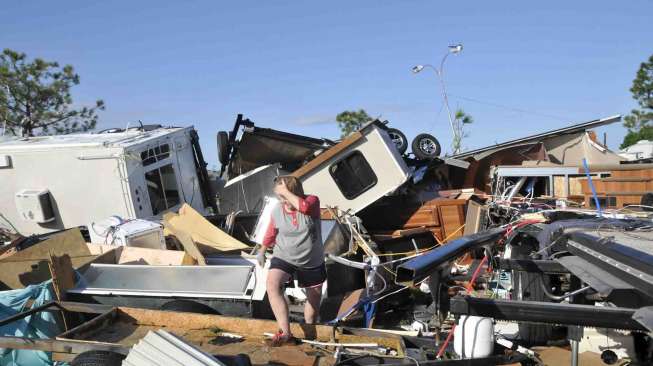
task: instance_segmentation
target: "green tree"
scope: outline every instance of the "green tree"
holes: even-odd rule
[[[89,130],[94,128],[98,120],[97,111],[105,108],[102,100],[97,100],[94,107],[86,107],[74,108],[70,89],[75,85],[79,84],[80,79],[70,64],[59,68],[59,63],[45,61],[39,58],[29,61],[24,53],[20,53],[6,48],[0,55],[0,126],[4,126],[6,133],[23,136],[33,136],[37,134],[64,134]]]
[[[649,57],[648,61],[641,64],[630,90],[640,109],[633,109],[629,115],[624,118],[624,126],[629,130],[620,147],[623,149],[636,143],[637,141],[645,139],[653,139],[653,55]]]
[[[345,111],[340,113],[336,116],[336,120],[341,131],[341,137],[343,138],[347,136],[361,128],[365,123],[366,123],[373,119],[362,109],[356,111]]]
[[[455,113],[453,123],[453,127],[455,132],[453,137],[452,146],[452,150],[453,156],[461,152],[462,152],[462,141],[464,138],[469,136],[469,132],[464,131],[465,126],[473,123],[473,118],[462,110],[461,108],[458,108]]]

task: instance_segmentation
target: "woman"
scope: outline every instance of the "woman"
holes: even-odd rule
[[[264,264],[266,249],[273,247],[273,253],[267,277],[267,292],[270,304],[280,329],[272,338],[271,345],[277,346],[294,341],[289,324],[288,307],[283,294],[283,285],[289,281],[293,276],[297,279],[299,286],[305,289],[307,299],[304,311],[305,320],[308,325],[316,322],[318,317],[323,283],[326,279],[326,271],[323,245],[321,237],[320,206],[317,196],[305,195],[301,183],[295,176],[281,176],[276,179],[274,191],[280,200],[280,204],[273,211],[270,225],[263,240],[262,247],[258,254],[259,263]]]

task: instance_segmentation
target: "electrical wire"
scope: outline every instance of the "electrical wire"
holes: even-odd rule
[[[1,212],[0,214],[0,218],[1,218],[8,223],[15,232],[16,234],[20,234],[20,232],[18,230],[9,219],[7,219]]]

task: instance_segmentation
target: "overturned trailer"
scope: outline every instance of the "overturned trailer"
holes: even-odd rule
[[[215,208],[215,201],[210,189],[206,167],[199,144],[199,138],[193,127],[179,128],[165,128],[155,126],[93,134],[79,134],[56,136],[41,136],[6,140],[0,143],[0,212],[11,224],[9,228],[25,235],[55,231],[84,225],[113,216],[128,219],[160,217],[163,213],[187,203],[198,211],[207,214],[211,208]]]

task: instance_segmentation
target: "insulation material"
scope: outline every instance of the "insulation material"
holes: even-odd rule
[[[133,347],[127,357],[122,364],[124,366],[149,366],[168,365],[191,366],[220,366],[224,364],[209,354],[188,343],[181,338],[164,330],[151,331]]]
[[[249,248],[247,245],[229,235],[212,224],[199,213],[187,204],[183,204],[180,208],[178,214],[172,213],[167,213],[163,217],[166,234],[175,234],[175,232],[183,232],[190,236],[203,254],[215,254],[226,251],[240,250]]]

